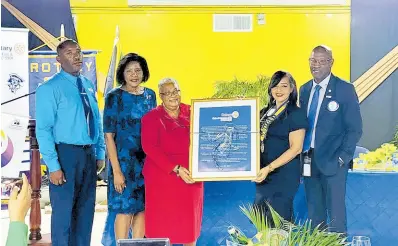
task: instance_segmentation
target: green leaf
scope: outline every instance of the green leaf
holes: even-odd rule
[[[263,107],[267,105],[269,100],[268,91],[268,87],[270,80],[270,78],[266,76],[258,76],[256,80],[254,81],[239,80],[236,78],[230,81],[219,81],[215,83],[215,92],[211,98],[222,98],[255,97],[260,97],[260,107]]]
[[[266,218],[258,206],[249,204],[240,206],[242,212],[253,224],[259,234],[259,240],[255,240],[255,236],[249,238],[242,233],[243,236],[242,241],[248,242],[251,241],[260,241],[252,245],[286,246],[343,246],[350,245],[346,242],[346,238],[342,238],[342,234],[329,232],[325,229],[321,229],[322,225],[318,225],[313,229],[311,221],[307,220],[295,226],[293,223],[286,221],[267,203],[272,218]],[[271,228],[268,224],[268,220],[272,220],[272,221],[276,228]],[[282,237],[283,234],[287,234],[287,238]],[[279,236],[275,239],[275,233]]]

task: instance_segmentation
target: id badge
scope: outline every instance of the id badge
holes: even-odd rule
[[[308,177],[312,176],[311,175],[311,157],[308,155],[304,155],[303,160],[303,176]]]

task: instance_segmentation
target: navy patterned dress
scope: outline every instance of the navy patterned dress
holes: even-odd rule
[[[154,91],[144,87],[144,92],[140,95],[135,95],[127,92],[118,87],[108,93],[105,100],[104,117],[103,123],[105,133],[114,133],[118,158],[121,170],[125,178],[126,187],[121,194],[116,191],[114,187],[112,166],[109,164],[108,171],[109,176],[108,181],[108,210],[118,213],[129,214],[135,214],[144,210],[145,195],[144,194],[144,180],[142,172],[145,156],[141,144],[141,118],[148,112],[156,107],[156,95]]]

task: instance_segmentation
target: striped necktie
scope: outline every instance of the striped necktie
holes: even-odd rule
[[[313,131],[315,127],[315,122],[318,105],[319,98],[321,86],[316,84],[315,88],[308,113],[308,117],[309,127],[306,133],[303,146],[303,152],[307,152],[310,149],[311,145]]]
[[[95,132],[94,119],[89,100],[88,96],[85,90],[80,77],[78,77],[77,80],[77,85],[82,102],[84,108],[85,116],[86,121],[88,130],[88,134],[92,140],[95,136]]]

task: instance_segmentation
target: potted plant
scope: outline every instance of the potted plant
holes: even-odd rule
[[[244,80],[240,80],[236,78],[230,81],[220,81],[215,83],[215,92],[211,98],[225,98],[256,97],[260,97],[260,107],[264,107],[268,102],[268,86],[270,81],[270,77],[259,75],[256,80],[252,81]]]
[[[265,218],[263,214],[258,207],[254,205],[242,206],[240,208],[247,218],[251,221],[257,232],[254,236],[250,237],[246,236],[237,226],[229,226],[228,231],[227,246],[239,246],[243,245],[262,246],[305,246],[309,245],[324,246],[333,246],[350,245],[346,242],[346,238],[342,234],[329,232],[324,229],[320,229],[320,224],[314,228],[311,227],[311,222],[307,220],[303,223],[296,225],[285,220],[268,204],[272,218]],[[269,226],[268,221],[272,221],[273,227]]]

